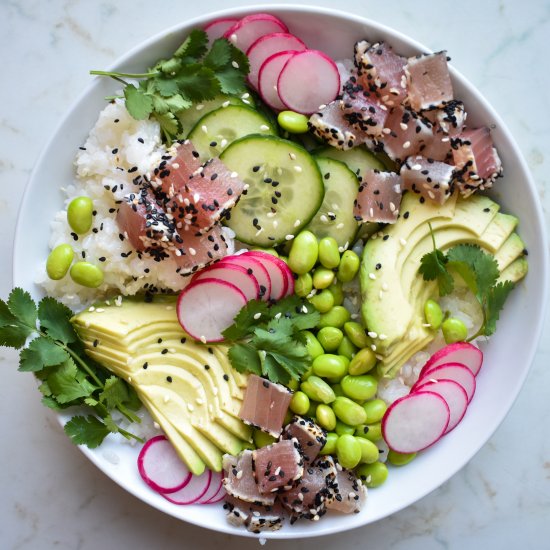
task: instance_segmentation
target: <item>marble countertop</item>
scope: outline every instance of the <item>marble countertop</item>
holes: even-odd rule
[[[1,0],[0,5],[0,49],[4,68],[0,96],[0,297],[5,298],[11,289],[11,257],[16,215],[30,171],[46,141],[70,103],[90,81],[87,69],[104,67],[145,38],[181,20],[245,2],[213,0],[199,2],[126,0],[91,2],[83,0]],[[131,496],[101,473],[66,439],[53,414],[42,407],[31,376],[16,372],[16,353],[0,348],[0,415],[3,419],[0,506],[0,546],[7,549],[186,548],[257,548],[258,542],[203,530],[168,517]],[[532,549],[548,548],[550,508],[550,397],[550,327],[547,321],[538,351],[525,385],[506,419],[479,453],[447,483],[415,504],[385,520],[338,536],[291,542],[291,548],[310,549],[321,543],[328,548],[455,549],[515,548]],[[550,136],[547,112],[550,71],[546,44],[550,33],[550,2],[546,0],[463,0],[459,2],[429,0],[378,2],[367,0],[339,0],[338,8],[388,24],[435,49],[448,49],[456,67],[477,86],[498,111],[514,135],[533,172],[548,228],[550,221]],[[301,3],[333,7],[331,0],[305,1]],[[269,541],[269,547],[282,547],[286,542]]]

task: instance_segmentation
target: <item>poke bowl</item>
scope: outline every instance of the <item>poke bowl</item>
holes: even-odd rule
[[[547,246],[541,212],[532,178],[515,142],[499,116],[475,88],[451,65],[449,69],[455,96],[465,103],[471,127],[488,127],[504,168],[503,175],[483,193],[499,204],[502,212],[512,213],[519,218],[518,231],[528,253],[529,271],[510,295],[500,316],[497,329],[488,340],[479,341],[483,354],[483,368],[476,377],[476,391],[465,415],[451,433],[419,453],[411,463],[401,467],[391,467],[385,484],[368,490],[367,501],[359,512],[351,514],[328,513],[318,521],[301,520],[291,525],[288,520],[280,531],[261,531],[261,537],[287,539],[325,535],[360,527],[384,518],[410,505],[437,488],[464,466],[493,434],[510,409],[523,384],[534,355],[541,329],[547,294],[548,269]],[[68,111],[36,164],[27,187],[19,215],[14,250],[13,285],[28,290],[37,301],[45,295],[44,286],[37,285],[38,258],[45,260],[50,252],[51,223],[62,208],[66,198],[64,189],[75,179],[75,157],[106,105],[105,98],[119,94],[120,84],[108,78],[97,78]],[[217,12],[184,22],[144,42],[116,62],[110,70],[120,73],[143,74],[161,58],[169,58],[193,29],[203,29],[211,22],[231,18],[239,20],[250,14],[267,13],[283,21],[291,33],[301,39],[308,49],[322,52],[334,60],[352,59],[356,42],[387,43],[402,56],[412,57],[430,50],[402,34],[368,19],[334,10],[301,6],[263,5]],[[95,449],[79,446],[85,455],[116,483],[144,502],[173,517],[209,529],[242,536],[259,536],[228,522],[222,503],[178,505],[153,490],[144,482],[136,465],[142,446],[122,443],[120,437],[109,436]],[[73,416],[71,411],[59,411],[59,422],[64,425]]]

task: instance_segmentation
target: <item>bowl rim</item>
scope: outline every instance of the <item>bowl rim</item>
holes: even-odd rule
[[[311,13],[348,20],[374,28],[403,42],[413,49],[428,52],[433,51],[404,33],[370,18],[339,9],[299,4],[270,3],[266,4],[253,4],[213,11],[190,19],[185,19],[159,32],[140,42],[120,56],[109,66],[108,70],[120,69],[133,58],[169,35],[199,26],[217,18],[234,16],[239,17],[258,12],[280,12]],[[524,358],[526,366],[517,386],[508,396],[504,414],[490,423],[489,436],[471,450],[466,457],[462,458],[441,483],[428,485],[418,494],[401,502],[384,515],[347,528],[356,529],[385,518],[404,509],[428,495],[450,479],[472,459],[493,435],[510,411],[525,382],[540,344],[541,335],[546,316],[549,290],[549,258],[547,233],[543,230],[540,234],[542,254],[540,259],[542,275],[545,281],[540,302],[541,308],[534,331],[533,345]],[[32,193],[30,184],[37,176],[40,167],[70,116],[88,95],[93,94],[101,77],[95,77],[71,103],[45,142],[30,174],[18,210],[12,256],[12,286],[17,277],[16,268],[21,253],[22,215],[28,206]],[[482,109],[494,120],[503,136],[510,144],[516,155],[520,170],[525,175],[527,187],[534,196],[538,196],[535,183],[524,156],[510,131],[500,116],[475,85],[450,64],[450,72],[453,79],[469,90],[482,105]],[[185,522],[201,527],[228,534],[251,538],[270,539],[287,539],[324,536],[341,532],[337,529],[325,528],[321,522],[314,531],[297,534],[290,529],[274,532],[264,532],[259,535],[242,529],[237,531],[229,524],[213,526],[186,517]],[[122,485],[112,471],[104,471],[95,453],[86,447],[78,446],[82,453],[106,475],[125,490],[143,502],[181,521],[180,517],[148,500],[144,500],[132,486]],[[542,207],[539,201],[534,201],[535,216],[534,225],[544,229],[545,225]],[[62,418],[57,414],[57,419],[62,425]]]

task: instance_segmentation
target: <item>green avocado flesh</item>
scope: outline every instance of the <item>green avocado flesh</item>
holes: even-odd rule
[[[90,357],[133,386],[142,402],[173,444],[179,455],[194,474],[201,474],[206,467],[221,472],[223,453],[238,454],[251,440],[251,429],[238,418],[247,378],[233,369],[227,358],[227,346],[214,344],[204,345],[196,342],[185,333],[178,322],[176,311],[176,298],[163,297],[150,303],[134,300],[123,300],[119,306],[112,302],[99,304],[76,315],[72,321]]]
[[[437,282],[425,281],[418,271],[422,256],[434,249],[428,221],[432,228],[437,248],[444,252],[455,245],[467,243],[479,245],[482,249],[494,255],[501,273],[500,280],[519,281],[527,272],[524,243],[515,231],[518,221],[516,217],[499,212],[499,205],[487,197],[478,195],[463,199],[454,194],[442,205],[429,202],[420,202],[418,194],[406,193],[403,197],[398,221],[370,237],[364,249],[360,275],[363,304],[362,309],[363,320],[368,330],[376,334],[377,353],[381,355],[381,372],[388,377],[393,377],[410,357],[430,343],[436,333],[425,326],[423,308],[427,299],[438,299]]]

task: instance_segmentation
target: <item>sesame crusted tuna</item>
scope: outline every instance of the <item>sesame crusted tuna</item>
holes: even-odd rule
[[[448,68],[446,51],[420,55],[408,59],[405,69],[408,85],[408,100],[412,109],[419,111],[440,107],[453,100],[453,88]]]
[[[334,100],[316,113],[312,114],[308,122],[309,129],[317,136],[330,145],[338,149],[345,150],[350,149],[362,142],[358,139],[359,133],[344,116],[344,112],[341,108],[341,100]]]
[[[227,518],[229,522],[238,527],[244,526],[250,531],[254,533],[259,533],[263,531],[275,531],[282,527],[284,519],[284,511],[281,505],[277,501],[272,505],[268,505],[264,506],[245,502],[230,495],[226,495],[223,507],[227,512]]]
[[[327,509],[335,510],[345,513],[358,513],[366,501],[367,497],[367,489],[358,479],[353,471],[338,467],[336,478],[330,489],[330,495],[326,503]]]
[[[279,441],[270,445],[254,450],[252,454],[253,464],[253,470],[256,482],[261,493],[271,493],[278,492],[290,489],[294,485],[297,480],[301,479],[304,469],[304,462],[302,457],[300,444],[296,438],[292,438]]]
[[[452,100],[440,108],[431,109],[424,112],[423,115],[434,124],[438,125],[441,130],[450,136],[455,136],[461,133],[462,130],[466,121],[467,115],[463,102],[456,100]]]
[[[402,181],[400,175],[390,172],[381,172],[377,170],[369,170],[364,173],[363,178],[358,190],[358,195],[354,202],[354,216],[357,221],[368,222],[395,223],[398,216],[402,192]]]
[[[255,427],[277,438],[281,434],[284,417],[287,411],[292,395],[290,391],[283,385],[272,382],[253,374],[249,376],[247,386],[239,416],[245,423]]]
[[[296,438],[299,442],[304,460],[306,464],[313,462],[326,442],[326,431],[311,420],[303,418],[299,416],[294,416],[289,424],[286,425],[282,435],[282,437],[289,439]]]
[[[388,108],[381,103],[377,95],[373,92],[366,90],[359,86],[354,85],[350,82],[344,86],[344,93],[340,105],[344,113],[344,118],[350,122],[353,126],[368,135],[374,137],[381,135],[383,129],[388,115]]]
[[[453,180],[455,172],[455,167],[446,163],[432,160],[419,155],[415,155],[408,158],[402,166],[400,172],[403,188],[419,194],[426,199],[442,204],[450,197],[453,189]]]

